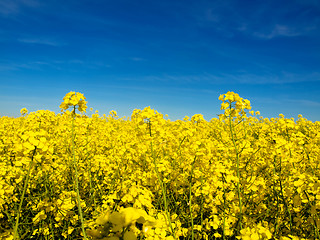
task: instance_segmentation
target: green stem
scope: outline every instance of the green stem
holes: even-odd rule
[[[33,162],[33,159],[36,152],[37,147],[35,146],[29,165],[28,171],[26,179],[24,183],[24,187],[23,191],[19,205],[19,206],[18,210],[15,224],[14,229],[14,236],[13,238],[14,240],[19,239],[18,234],[18,229],[20,214],[24,198],[28,183],[30,178],[30,174]]]
[[[239,164],[240,159],[239,158],[239,154],[237,146],[235,141],[233,129],[232,122],[232,118],[230,114],[229,116],[229,126],[231,134],[233,145],[236,152],[237,168],[237,176],[238,180],[237,185],[237,189],[239,201],[239,208],[240,212],[239,221],[240,231],[242,228],[242,205],[241,196],[240,181],[241,179],[239,167],[240,163]],[[232,108],[231,102],[230,103],[230,112]]]
[[[160,176],[155,159],[153,148],[152,141],[151,144],[151,150],[153,159],[154,167],[155,165],[155,170],[156,174],[161,186],[163,198],[165,211],[167,215],[168,223],[169,221],[169,226],[173,235],[173,236],[175,240],[178,238],[176,238],[174,230],[172,226],[170,214],[168,208],[167,200],[166,197],[166,193],[165,188],[163,182],[160,177]]]
[[[314,223],[313,225],[314,229],[314,233],[318,240],[319,238],[320,240],[319,228],[318,230],[317,224],[317,220],[315,219],[318,219],[318,216],[316,211],[314,215],[312,215]],[[307,198],[310,208],[310,209],[312,208],[312,204],[311,204],[309,196],[307,192],[306,191],[305,189],[304,192]]]
[[[86,139],[86,161],[89,161],[89,166],[88,173],[89,177],[90,195],[90,203],[91,205],[93,201],[94,207],[94,213],[96,213],[96,198],[95,200],[96,193],[93,187],[92,180],[92,167],[91,158],[89,156],[88,146],[89,142],[88,140],[89,130],[89,125],[87,126]]]
[[[280,170],[279,174],[280,186],[280,190],[281,196],[285,206],[285,208],[289,216],[290,224],[290,230],[292,234],[292,219],[291,214],[288,207],[286,200],[284,196],[282,182],[281,176],[282,166],[282,162],[280,157]]]
[[[151,143],[151,151],[153,162],[155,167],[155,171],[162,190],[163,199],[164,205],[165,210],[169,224],[170,229],[175,240],[177,240],[174,229],[173,228],[171,221],[170,213],[168,209],[168,205],[167,201],[166,194],[165,186],[160,176],[157,166],[155,154],[154,155],[152,140]],[[151,124],[149,119],[149,131],[150,137],[152,136],[151,131]]]
[[[73,115],[72,126],[72,145],[73,161],[75,172],[75,181],[77,197],[78,207],[78,211],[80,216],[82,232],[83,232],[83,236],[85,240],[87,239],[86,233],[84,227],[84,222],[81,205],[80,198],[79,188],[78,175],[77,163],[75,157],[74,136],[74,126],[75,116],[74,116]],[[73,114],[75,115],[75,106],[74,107]]]
[[[310,168],[311,168],[313,175],[314,176],[315,176],[315,172],[312,166],[310,159],[310,157],[304,145],[302,145],[305,152],[306,153]]]
[[[190,217],[191,221],[192,233],[192,240],[194,240],[194,225],[192,211],[192,179],[193,175],[194,165],[196,159],[196,155],[192,164],[191,173],[191,178],[189,184],[189,205]]]
[[[275,180],[273,185],[273,189],[275,197],[276,197],[277,209],[275,219],[275,225],[274,229],[275,227],[274,235],[277,236],[278,225],[279,211],[279,201],[278,194],[276,188],[277,183],[276,180]],[[277,173],[276,164],[276,157],[274,157],[274,170],[273,168],[274,176],[274,180],[275,178]]]
[[[226,212],[225,214],[226,208],[226,204],[225,185],[226,181],[223,173],[222,173],[223,189],[223,202],[224,200],[223,205],[223,240],[225,240],[225,228],[226,222],[225,223],[226,216]]]
[[[201,199],[200,214],[200,225],[203,226],[203,211],[204,203],[203,188],[203,175],[201,175]]]

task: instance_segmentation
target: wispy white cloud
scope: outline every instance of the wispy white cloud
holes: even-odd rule
[[[41,6],[40,5],[40,3],[36,0],[1,0],[0,3],[0,15],[7,17],[7,16],[14,15],[20,13],[21,9],[24,7],[29,7],[33,8]]]
[[[80,72],[84,70],[88,70],[105,69],[113,67],[105,62],[95,61],[85,61],[78,59],[61,60],[45,59],[40,59],[42,60],[34,61],[20,62],[8,60],[0,60],[0,72],[11,72],[15,71],[28,70],[28,69],[40,71],[48,69],[59,70],[66,70],[74,72]]]
[[[60,46],[64,45],[63,43],[53,39],[39,38],[20,38],[22,39],[18,39],[18,41],[23,43],[30,44],[37,44],[53,46]]]
[[[166,82],[184,84],[188,83],[192,84],[203,83],[223,83],[225,79],[222,77],[216,76],[212,74],[206,73],[202,74],[196,75],[174,75],[166,74],[159,76],[147,76],[140,78],[142,77],[138,78],[144,81],[159,82]]]
[[[12,1],[8,0],[3,0],[5,1],[0,1],[0,14],[5,16],[19,12],[18,11],[18,7],[16,3]]]
[[[208,4],[206,7],[202,5],[203,8],[202,15],[197,11],[198,16],[194,17],[200,27],[209,28],[223,36],[231,38],[240,33],[247,36],[267,40],[279,37],[293,37],[311,34],[318,34],[320,19],[319,14],[320,6],[320,2],[315,0],[298,0],[291,3],[287,2],[282,7],[278,7],[274,1],[260,2],[250,4],[250,6],[230,0],[232,1],[217,1],[213,4]]]
[[[300,105],[306,107],[320,107],[320,102],[316,101],[313,101],[304,99],[288,99],[287,101],[291,103],[296,105]]]
[[[293,37],[303,35],[310,31],[310,27],[299,29],[285,25],[276,24],[271,30],[270,32],[264,31],[266,32],[254,32],[253,35],[259,38],[266,39],[272,39],[278,37]]]
[[[48,67],[56,69],[61,69],[59,66],[50,62],[42,61],[32,61],[23,63],[19,63],[7,61],[5,62],[1,62],[0,65],[0,72],[17,71],[28,69],[36,70],[40,70],[44,68],[42,67]]]
[[[229,81],[238,83],[249,84],[283,84],[288,83],[309,82],[320,82],[320,72],[316,72],[305,74],[292,73],[286,72],[282,72],[282,73],[270,75],[262,75],[245,73],[243,74],[224,74],[223,73],[222,78],[229,79]]]
[[[18,70],[18,67],[16,65],[12,64],[1,64],[0,62],[0,72],[13,71]]]
[[[156,82],[170,82],[182,84],[218,84],[230,84],[235,83],[256,85],[273,84],[284,84],[288,83],[309,82],[320,82],[320,72],[316,72],[305,74],[286,72],[282,72],[278,74],[255,74],[243,72],[244,73],[236,73],[232,74],[226,73],[221,73],[215,74],[211,73],[207,73],[196,75],[173,75],[153,76],[149,76],[141,77],[137,80]]]
[[[137,83],[133,85],[129,84],[118,84],[120,83],[102,85],[100,86],[110,89],[119,90],[119,89],[123,90],[127,90],[136,92],[159,93],[163,93],[172,94],[172,92],[181,94],[183,93],[188,95],[190,94],[203,93],[201,94],[217,95],[217,97],[220,93],[219,91],[206,88],[199,86],[197,88],[189,87],[185,84],[186,85],[181,85],[175,86],[174,83],[172,87],[165,84],[161,84],[161,86],[155,86],[152,84],[139,84],[139,81],[143,83],[146,82],[151,81],[164,82],[168,82],[168,78],[163,78],[155,76],[146,76],[144,77],[139,77],[138,79],[134,78],[120,78],[118,82],[127,81],[128,83],[133,82]],[[186,80],[186,77],[182,78]],[[173,82],[169,81],[171,83]]]

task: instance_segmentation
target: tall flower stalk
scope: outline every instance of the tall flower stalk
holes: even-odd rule
[[[250,101],[246,99],[242,99],[239,95],[233,92],[227,92],[226,94],[220,95],[219,100],[223,101],[221,105],[221,110],[225,110],[224,115],[221,117],[227,122],[236,156],[236,172],[238,180],[237,183],[238,205],[239,209],[239,232],[242,228],[242,219],[243,215],[242,204],[242,190],[241,185],[240,162],[240,155],[237,143],[235,128],[235,123],[237,124],[241,122],[246,118],[246,114],[245,110],[251,110]]]
[[[87,239],[86,233],[84,227],[84,221],[82,212],[80,196],[79,189],[79,182],[78,169],[77,162],[75,156],[75,138],[74,129],[76,114],[76,109],[77,105],[80,112],[85,112],[86,108],[87,108],[85,98],[82,93],[69,92],[63,99],[64,101],[60,104],[61,111],[67,110],[69,107],[73,107],[72,114],[72,148],[73,162],[75,173],[75,185],[77,196],[78,210],[81,222],[81,227],[84,239]]]
[[[36,148],[38,148],[35,146],[33,151],[27,174],[24,184],[23,192],[21,197],[17,214],[16,219],[15,225],[14,228],[14,236],[13,238],[14,240],[19,239],[18,230],[20,215],[22,206],[24,199],[24,198],[27,188],[29,182],[31,169],[33,164],[34,157],[36,152]]]
[[[160,175],[157,165],[156,158],[153,148],[152,139],[150,145],[152,157],[155,170],[157,177],[161,187],[164,205],[164,209],[166,213],[167,217],[167,218],[172,235],[175,240],[177,240],[176,234],[172,224],[170,213],[168,206],[167,198],[166,193],[166,189],[165,184],[161,178]],[[148,126],[150,138],[152,137],[151,125],[151,121],[152,120],[148,119]]]

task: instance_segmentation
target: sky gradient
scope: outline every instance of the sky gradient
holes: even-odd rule
[[[288,118],[296,118],[300,113],[309,120],[320,121],[320,0],[287,0],[279,1],[187,0],[138,1],[124,0],[111,1],[105,0],[45,0],[0,0],[0,116],[19,116],[21,108],[25,107],[30,111],[44,109],[59,112],[59,106],[65,94],[70,91],[82,92],[87,99],[89,106],[103,114],[115,109],[119,116],[130,116],[135,108],[141,109],[150,106],[173,120],[202,113],[208,121],[221,113],[219,95],[231,90],[251,101],[252,109],[260,112],[263,117],[271,118],[283,114]]]

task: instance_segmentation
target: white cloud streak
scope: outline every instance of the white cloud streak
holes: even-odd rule
[[[320,5],[319,1],[313,0],[298,0],[286,5],[277,8],[273,1],[257,3],[253,3],[246,7],[243,4],[241,7],[239,2],[230,0],[226,5],[226,1],[216,1],[215,4],[209,4],[206,9],[202,10],[202,16],[200,15],[194,17],[201,27],[209,27],[225,37],[233,38],[237,33],[264,40],[268,40],[279,37],[284,37],[288,38],[293,37],[311,34],[318,34],[320,19],[319,15],[316,14],[320,9]]]
[[[26,7],[28,7],[35,8],[40,6],[40,4],[38,1],[34,0],[1,0],[0,3],[0,15],[6,17],[13,15],[19,14],[21,10],[21,8]]]
[[[320,82],[320,72],[315,72],[307,74],[293,73],[285,72],[283,72],[279,74],[269,75],[247,74],[224,74],[223,76],[225,79],[229,79],[229,81],[234,82],[246,84],[284,84],[288,83],[309,82]]]
[[[38,44],[52,46],[61,46],[65,44],[62,44],[62,43],[52,39],[48,39],[34,38],[21,38],[23,39],[18,39],[18,41],[23,43],[30,44]]]
[[[286,100],[289,102],[296,105],[300,105],[306,107],[320,107],[320,102],[314,101],[303,99],[288,99],[290,100]]]
[[[298,29],[288,26],[284,25],[276,24],[273,28],[268,34],[268,32],[262,33],[264,32],[254,32],[253,35],[259,38],[264,39],[272,39],[278,37],[293,37],[297,36],[304,35],[310,31],[310,27],[309,27],[302,29]]]
[[[320,72],[315,72],[307,74],[293,73],[287,72],[283,72],[279,74],[269,75],[262,75],[246,73],[240,74],[224,74],[226,73],[214,74],[210,73],[195,75],[173,75],[153,76],[149,76],[141,77],[138,79],[126,79],[129,80],[137,80],[157,82],[172,82],[182,84],[206,84],[204,83],[213,84],[228,84],[235,83],[255,85],[274,84],[285,84],[289,83],[310,82],[320,82]]]

